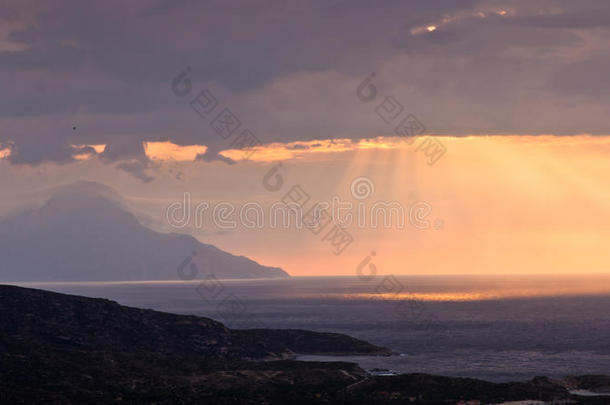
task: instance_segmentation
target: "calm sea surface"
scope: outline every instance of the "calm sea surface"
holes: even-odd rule
[[[572,374],[610,374],[610,276],[403,276],[396,278],[379,277],[365,282],[354,277],[297,277],[285,280],[215,280],[184,282],[73,283],[29,283],[20,285],[79,295],[108,298],[125,305],[183,314],[192,314],[214,318],[232,327],[294,328],[345,333],[391,349],[402,355],[389,357],[341,357],[357,362],[366,369],[377,367],[403,372],[421,372],[444,375],[476,377],[495,381],[524,380],[539,375],[560,377]],[[312,355],[304,359],[319,359]]]

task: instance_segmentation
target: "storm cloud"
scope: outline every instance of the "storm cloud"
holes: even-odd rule
[[[227,107],[241,123],[235,134],[247,128],[263,143],[336,138],[358,138],[393,134],[394,127],[386,125],[374,110],[390,95],[425,125],[428,133],[451,135],[478,134],[608,134],[609,92],[610,9],[605,1],[378,1],[189,1],[83,2],[67,0],[54,2],[8,1],[0,10],[0,80],[3,90],[0,100],[0,143],[12,149],[8,159],[13,164],[70,163],[85,145],[107,144],[99,158],[146,181],[153,180],[154,167],[143,154],[142,141],[169,141],[181,145],[208,145],[211,151],[198,160],[235,162],[216,153],[232,147],[232,139],[219,135],[210,124],[221,110]],[[198,115],[190,103],[204,89],[210,90],[219,105],[209,117]],[[356,87],[373,71],[378,98],[366,104],[356,96]],[[182,97],[172,92],[172,80],[188,66],[191,90]]]

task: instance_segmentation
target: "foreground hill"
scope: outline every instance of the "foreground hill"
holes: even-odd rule
[[[137,404],[335,404],[454,404],[461,400],[480,400],[485,403],[530,399],[549,400],[570,398],[567,388],[595,390],[609,386],[610,378],[602,376],[575,377],[559,382],[542,377],[526,382],[498,384],[472,379],[413,374],[390,377],[373,377],[351,362],[301,362],[292,360],[295,354],[391,355],[389,350],[345,335],[297,330],[234,330],[208,318],[170,314],[122,306],[112,301],[67,295],[39,290],[0,285],[0,404],[105,404],[114,403]],[[572,396],[581,403],[602,404],[599,398],[580,398]]]
[[[349,363],[323,364],[277,361],[268,361],[294,358],[294,354],[360,354],[389,355],[391,351],[345,335],[295,330],[232,330],[211,319],[201,317],[177,315],[122,306],[110,300],[87,298],[0,284],[0,403],[75,403],[195,403],[210,395],[233,398],[232,392],[257,381],[283,385],[299,379],[324,386],[351,383],[363,377],[363,371]]]
[[[290,277],[287,273],[278,268],[263,266],[245,257],[232,255],[213,246],[201,243],[189,235],[160,233],[143,226],[127,208],[121,196],[103,184],[91,182],[80,182],[58,189],[44,205],[0,221],[0,281],[8,282],[31,281],[112,281],[135,280],[174,280],[179,278],[178,266],[195,251],[200,278],[205,274],[213,274],[218,278],[267,278]],[[188,275],[190,271],[188,267],[184,274]]]
[[[171,314],[152,310],[127,307],[110,300],[75,296],[28,288],[0,285],[1,340],[5,344],[48,347],[64,350],[135,353],[153,353],[165,356],[200,356],[208,360],[281,359],[293,357],[294,353],[306,354],[372,354],[389,355],[391,351],[342,334],[322,333],[299,330],[275,330],[267,329],[233,330],[214,320],[202,317]]]

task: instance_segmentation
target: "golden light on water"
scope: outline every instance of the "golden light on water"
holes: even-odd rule
[[[505,299],[529,299],[533,298],[608,295],[610,291],[610,285],[608,275],[586,275],[510,276],[462,276],[455,279],[455,276],[419,277],[413,278],[405,277],[381,279],[376,282],[366,282],[360,287],[370,291],[365,292],[341,294],[334,294],[335,298],[358,300],[374,299],[385,300],[409,300],[451,302],[483,301]],[[443,284],[448,285],[453,284],[453,289],[442,291],[419,291],[423,289],[431,289]],[[383,291],[384,285],[389,289],[395,289],[399,292]],[[396,280],[391,283],[386,281],[391,279]],[[330,298],[333,294],[325,296]]]
[[[424,293],[364,293],[340,294],[343,299],[369,299],[392,300],[414,300],[427,301],[450,302],[482,301],[504,299],[534,298],[539,297],[555,297],[581,295],[604,295],[610,293],[610,289],[599,285],[597,288],[581,289],[572,289],[567,287],[559,289],[523,289],[504,291],[488,290],[490,291],[464,292],[446,292]]]

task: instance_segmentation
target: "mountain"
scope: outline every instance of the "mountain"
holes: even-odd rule
[[[8,282],[25,281],[113,281],[136,280],[175,280],[192,275],[189,259],[197,266],[196,279],[210,273],[219,278],[273,278],[290,277],[280,268],[263,266],[243,256],[235,256],[210,245],[201,243],[192,236],[173,233],[160,233],[143,226],[130,211],[120,195],[103,184],[91,182],[79,182],[59,189],[41,207],[24,211],[0,222],[0,281]],[[177,271],[181,264],[188,264],[182,272]]]

